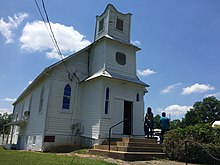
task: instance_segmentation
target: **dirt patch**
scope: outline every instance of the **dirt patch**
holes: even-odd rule
[[[118,159],[109,158],[96,155],[86,154],[69,153],[64,155],[76,155],[82,158],[88,158],[98,160],[103,160],[107,162],[115,163],[119,165],[147,165],[145,164],[152,165],[185,165],[185,163],[183,162],[172,161],[164,159],[157,160],[145,161],[136,161],[128,162],[130,161],[125,161]],[[197,165],[199,164],[194,164],[188,163],[188,165]]]

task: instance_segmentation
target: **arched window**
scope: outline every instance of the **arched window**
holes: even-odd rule
[[[29,101],[29,105],[28,110],[30,113],[32,106],[32,96],[31,96]]]
[[[24,110],[24,103],[25,105],[24,101],[22,104],[21,111],[21,116],[23,116]]]
[[[109,112],[109,87],[107,87],[105,93],[105,114],[108,114]]]
[[[139,94],[138,92],[136,95],[136,102],[139,102],[140,101]]]
[[[70,105],[70,100],[71,92],[71,88],[69,84],[67,84],[64,89],[63,99],[62,108],[65,109],[69,109]]]
[[[39,112],[42,112],[43,108],[44,94],[44,88],[41,89],[40,99],[39,108]]]

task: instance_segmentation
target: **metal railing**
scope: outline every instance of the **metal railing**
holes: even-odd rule
[[[187,143],[194,143],[203,149],[210,157],[216,161],[220,162],[220,159],[215,157],[208,152],[200,143],[190,140],[186,140],[185,143],[185,157],[186,155],[185,160],[186,165],[188,164],[188,152]]]
[[[127,118],[117,123],[118,123],[109,128],[109,147],[108,147],[110,152],[110,145],[111,145],[111,130],[112,130],[112,128],[113,128],[126,121],[129,119]],[[131,130],[129,131],[130,132],[129,134],[129,137],[130,137]],[[130,126],[130,127],[132,127]],[[131,128],[130,128],[131,129]]]

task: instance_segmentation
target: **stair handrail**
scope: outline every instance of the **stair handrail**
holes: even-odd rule
[[[111,141],[111,129],[124,122],[129,119],[127,118],[123,120],[114,125],[109,128],[109,150],[110,152],[110,147],[111,143],[110,145]]]
[[[185,156],[186,154],[185,161],[186,165],[188,164],[188,156],[187,143],[192,142],[190,143],[194,143],[200,147],[213,159],[220,162],[220,159],[215,157],[211,154],[208,152],[209,151],[205,149],[200,143],[190,140],[185,140]]]

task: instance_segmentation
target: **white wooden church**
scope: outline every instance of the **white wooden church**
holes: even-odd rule
[[[130,44],[131,13],[124,14],[117,11],[113,5],[109,4],[101,15],[96,17],[96,22],[94,42],[85,48],[50,66],[44,69],[32,83],[23,92],[14,103],[13,118],[10,135],[7,140],[7,148],[13,147],[17,149],[33,150],[38,151],[46,151],[53,147],[66,146],[90,146],[101,143],[108,138],[108,134],[109,128],[115,124],[128,118],[125,122],[123,122],[112,130],[111,137],[118,137],[144,135],[143,127],[144,115],[144,96],[147,91],[148,85],[138,79],[136,72],[136,52],[140,50],[137,46]]]

